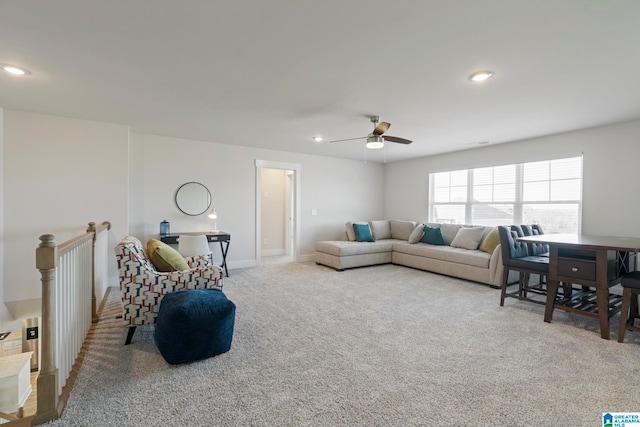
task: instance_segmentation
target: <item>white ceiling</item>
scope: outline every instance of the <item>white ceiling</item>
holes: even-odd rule
[[[365,140],[329,144],[312,142],[313,135],[336,139],[364,136],[373,128],[367,116],[376,115],[393,124],[387,134],[414,140],[409,146],[387,143],[384,150],[367,150],[368,161],[390,161],[471,148],[478,142],[498,143],[640,118],[640,1],[636,0],[394,0],[238,0],[225,2],[210,0],[50,0],[0,0],[0,62],[27,67],[33,74],[19,78],[0,72],[0,107],[128,125],[132,131],[200,140],[362,160]],[[473,71],[491,69],[496,75],[484,84],[473,84],[466,79]]]

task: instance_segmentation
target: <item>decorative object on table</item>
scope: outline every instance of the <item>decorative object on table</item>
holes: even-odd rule
[[[160,306],[154,332],[154,340],[163,358],[170,364],[179,364],[207,358],[230,351],[233,335],[236,306],[220,289],[199,289],[176,292],[165,295]]]
[[[160,224],[160,230],[159,235],[161,236],[165,236],[169,234],[170,234],[170,224],[167,220],[163,220]]]
[[[209,218],[214,220],[214,226],[213,230],[210,231],[215,232],[217,232],[218,231],[217,226],[217,218],[218,218],[217,214],[217,210],[215,208],[211,210],[208,216]]]
[[[207,256],[197,256],[184,259],[190,269],[182,271],[159,272],[151,261],[150,255],[140,241],[132,236],[126,236],[116,245],[115,250],[123,309],[123,323],[130,328],[124,345],[130,343],[137,325],[151,324],[155,323],[160,303],[165,295],[171,292],[187,289],[222,288],[221,276],[222,270],[220,266],[212,265]],[[157,245],[156,249],[161,247],[165,254],[170,253],[168,245]]]
[[[189,182],[180,186],[176,192],[175,197],[175,201],[176,205],[180,211],[187,215],[194,216],[200,215],[206,212],[210,208],[211,202],[211,194],[206,186],[197,182]]]

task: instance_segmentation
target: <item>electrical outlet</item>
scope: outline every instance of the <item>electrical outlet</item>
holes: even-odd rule
[[[269,243],[269,239],[265,238],[264,240],[263,238],[263,243],[264,245],[268,245]]]

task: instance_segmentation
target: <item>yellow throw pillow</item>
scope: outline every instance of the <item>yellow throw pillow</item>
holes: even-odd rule
[[[497,228],[493,228],[480,245],[479,250],[492,254],[495,249],[500,242],[500,238],[499,233]]]
[[[164,272],[188,270],[190,267],[180,253],[168,245],[156,239],[149,239],[147,246],[147,252],[149,255],[150,259],[157,271]]]

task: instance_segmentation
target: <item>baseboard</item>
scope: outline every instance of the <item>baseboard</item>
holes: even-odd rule
[[[255,267],[261,264],[255,260],[243,260],[239,261],[227,261],[227,267],[229,270],[241,268],[248,268]],[[299,255],[297,262],[315,262],[315,254],[307,254],[305,255]],[[264,256],[264,251],[262,255]]]
[[[244,260],[240,261],[228,261],[227,263],[227,267],[230,271],[232,269],[245,268],[255,267],[259,264],[255,260]]]
[[[285,251],[282,247],[281,249],[276,249],[262,250],[261,256],[278,256],[285,255]]]
[[[315,254],[308,254],[304,255],[300,254],[298,258],[298,262],[314,262],[315,260]]]

